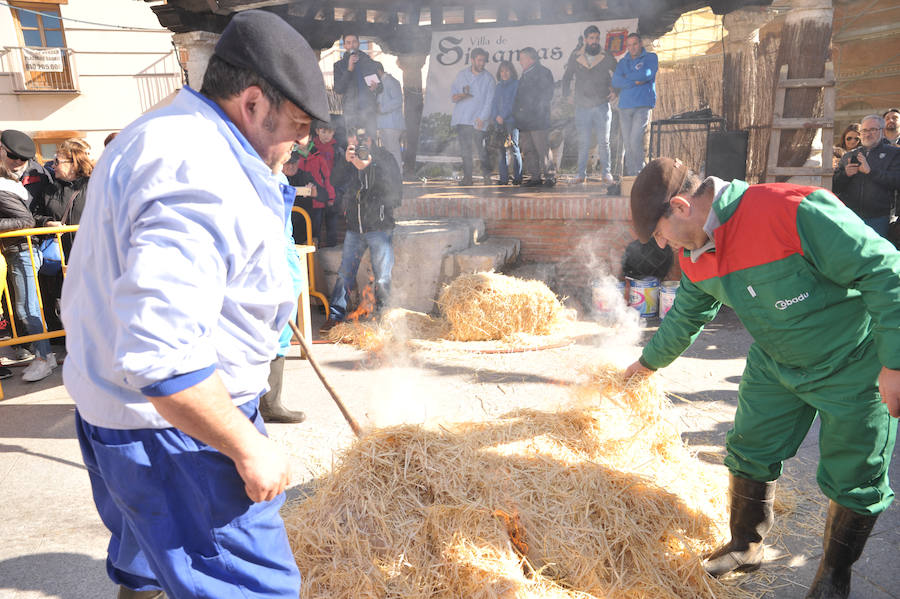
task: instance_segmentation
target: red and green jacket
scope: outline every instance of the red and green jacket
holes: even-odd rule
[[[803,369],[827,370],[847,363],[872,334],[883,366],[900,369],[900,253],[844,206],[833,194],[821,188],[784,184],[749,185],[742,181],[733,181],[712,204],[721,225],[714,232],[715,250],[706,253],[694,264],[686,251],[679,259],[683,275],[674,305],[641,355],[641,363],[654,370],[668,365],[690,345],[706,323],[714,318],[722,304],[732,307],[759,347],[781,365]]]

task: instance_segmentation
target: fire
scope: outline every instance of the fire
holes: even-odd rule
[[[347,316],[346,321],[352,321],[365,320],[369,315],[373,313],[375,306],[374,279],[370,277],[370,282],[362,291],[360,295],[360,302],[356,309]]]

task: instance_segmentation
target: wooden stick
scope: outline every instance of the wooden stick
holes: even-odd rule
[[[329,393],[352,430],[359,439],[363,436],[362,430],[357,422],[349,412],[335,390],[330,384],[321,370],[313,357],[309,346],[303,335],[295,323],[289,320],[289,325],[306,355],[306,358],[321,381],[326,389]]]

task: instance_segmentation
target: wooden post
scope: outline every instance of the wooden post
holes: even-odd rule
[[[426,56],[422,54],[400,54],[397,60],[403,74],[403,86],[406,133],[406,145],[403,159],[404,165],[402,170],[406,173],[414,174],[420,127],[424,103],[422,79],[421,71],[424,65]]]

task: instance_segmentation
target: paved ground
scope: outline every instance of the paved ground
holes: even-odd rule
[[[62,386],[59,373],[31,386],[18,381],[18,377],[3,382],[7,399],[0,403],[0,480],[4,517],[0,523],[0,599],[62,598],[71,599],[114,597],[114,588],[105,576],[104,561],[107,534],[95,513],[73,430],[73,405]],[[469,356],[434,353],[398,357],[393,365],[374,363],[364,354],[346,346],[316,345],[314,353],[352,412],[367,424],[433,418],[464,420],[491,418],[519,406],[546,406],[567,396],[563,383],[574,378],[578,366],[596,360],[606,351],[622,362],[637,357],[629,333],[604,334],[588,328],[576,345],[567,348],[513,355]],[[724,436],[734,412],[737,387],[749,338],[731,312],[725,312],[709,326],[686,355],[661,373],[684,427],[684,437],[701,451],[701,458],[720,463]],[[802,599],[820,556],[820,533],[825,504],[814,483],[817,452],[815,427],[795,459],[788,462],[778,495],[790,509],[781,519],[768,554],[771,561],[761,573],[745,577],[741,583],[768,598]],[[308,421],[300,425],[272,425],[269,432],[292,453],[295,476],[291,494],[330,468],[334,453],[352,442],[352,435],[308,364],[292,355],[286,369],[285,395],[291,407],[307,410]],[[900,550],[900,510],[894,505],[880,518],[865,553],[855,569],[854,599],[900,599],[900,577],[896,563]],[[897,481],[900,461],[895,459],[892,473]]]

